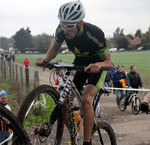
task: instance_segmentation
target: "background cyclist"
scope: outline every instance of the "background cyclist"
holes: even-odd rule
[[[74,82],[75,84],[79,90],[82,88],[85,83],[85,82],[88,78],[88,84],[85,89],[82,96],[83,117],[84,131],[84,141],[83,145],[90,145],[90,139],[93,125],[94,121],[94,114],[92,106],[92,104],[94,97],[97,93],[99,90],[101,86],[100,79],[103,81],[104,78],[101,77],[102,75],[104,77],[104,71],[99,71],[100,69],[105,70],[109,70],[113,68],[113,64],[110,56],[109,49],[106,43],[106,40],[104,34],[102,30],[96,26],[89,23],[83,22],[83,20],[85,16],[85,11],[81,2],[79,1],[72,1],[74,2],[69,2],[62,5],[59,10],[58,14],[58,18],[60,22],[56,30],[55,36],[55,40],[54,42],[47,52],[45,58],[39,58],[36,60],[36,64],[39,64],[44,62],[48,62],[55,58],[58,53],[59,50],[63,41],[65,41],[68,47],[75,55],[76,56],[73,63],[76,65],[88,66],[85,69],[85,71],[89,70],[87,74],[87,72],[77,72],[76,77],[75,75]],[[65,122],[68,127],[67,120],[67,112],[66,110],[65,117]]]
[[[139,73],[136,72],[136,68],[135,65],[132,65],[130,68],[130,73],[128,73],[127,78],[127,86],[130,88],[134,88],[138,89],[140,86],[141,89],[145,89],[143,88],[143,84],[140,76]],[[128,103],[128,101],[129,99],[132,92],[133,91],[127,91],[127,94],[124,105],[126,110]],[[138,91],[135,92],[138,93]]]

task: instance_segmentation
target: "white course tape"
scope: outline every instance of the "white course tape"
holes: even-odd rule
[[[120,90],[124,90],[135,91],[146,91],[150,92],[150,89],[139,89],[127,88],[117,88],[109,87],[105,87],[105,89]]]

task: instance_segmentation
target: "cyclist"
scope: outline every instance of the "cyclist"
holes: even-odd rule
[[[149,105],[148,105],[150,102],[150,91],[144,98],[143,102],[140,104],[140,110],[144,112],[149,112],[150,110]]]
[[[74,82],[75,84],[79,90],[82,88],[88,78],[88,84],[85,89],[82,96],[83,117],[84,125],[84,145],[90,145],[90,139],[93,125],[94,121],[94,114],[92,106],[92,104],[94,97],[100,89],[101,85],[100,81],[104,79],[102,76],[104,77],[105,75],[104,71],[99,71],[100,69],[105,70],[109,70],[113,68],[113,64],[110,56],[109,49],[106,43],[106,38],[105,40],[104,34],[102,30],[96,26],[89,23],[83,22],[83,20],[85,16],[85,11],[83,6],[81,2],[79,1],[72,1],[74,2],[69,2],[62,5],[59,10],[58,14],[58,18],[60,22],[56,30],[55,36],[55,40],[54,42],[47,52],[45,58],[39,58],[35,61],[37,65],[44,62],[48,62],[55,58],[58,53],[58,51],[60,48],[63,41],[65,41],[68,47],[75,55],[76,56],[73,63],[76,65],[88,66],[84,69],[85,72],[77,72],[76,77],[75,75]],[[67,112],[66,110],[65,117],[65,122],[67,126]],[[88,70],[88,74],[86,71]]]
[[[143,84],[140,76],[139,73],[136,72],[136,68],[135,65],[132,65],[130,68],[130,73],[128,73],[127,78],[127,86],[132,89],[133,88],[139,88],[140,86],[141,89],[145,89],[143,88]],[[124,105],[125,109],[127,108],[128,102],[129,99],[132,92],[133,91],[127,91],[127,94]],[[138,91],[135,92],[138,93]]]

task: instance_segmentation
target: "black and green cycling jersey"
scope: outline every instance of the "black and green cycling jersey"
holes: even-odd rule
[[[103,61],[101,57],[102,55],[106,54],[109,50],[108,46],[107,48],[106,40],[104,36],[104,34],[102,30],[96,26],[89,23],[84,22],[83,26],[81,28],[80,32],[72,39],[67,39],[62,28],[59,26],[57,27],[55,37],[55,43],[60,44],[62,44],[64,40],[65,41],[68,47],[75,55],[76,56],[74,62],[77,65],[87,65],[90,63],[100,62]]]

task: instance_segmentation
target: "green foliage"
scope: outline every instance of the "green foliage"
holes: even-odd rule
[[[141,39],[141,45],[145,47],[145,48],[149,48],[150,50],[150,27],[149,29],[146,33],[142,34]]]
[[[135,34],[135,37],[137,37],[141,38],[141,29],[138,29]]]
[[[4,50],[8,50],[9,46],[9,39],[5,37],[0,37],[0,42],[1,44],[0,48],[3,48]]]
[[[30,34],[31,32],[28,27],[26,30],[23,28],[22,28],[17,32],[16,33],[13,37],[15,40],[15,48],[16,48],[22,52],[26,51],[25,50],[25,48],[32,48],[32,35]]]
[[[116,48],[127,48],[128,46],[128,42],[126,38],[123,36],[125,36],[123,32],[124,29],[120,29],[119,27],[115,30],[113,38],[113,42],[116,44],[114,45],[118,47]]]
[[[38,35],[33,37],[32,42],[34,50],[37,50],[41,52],[42,53],[48,52],[47,51],[50,46],[50,37],[51,39],[50,35],[48,35],[44,33],[45,34]]]

